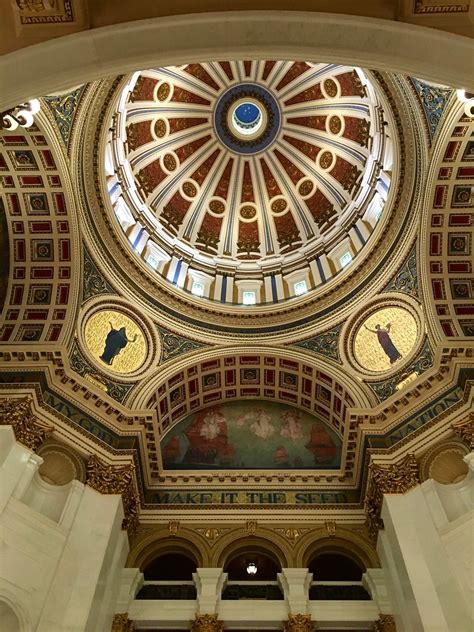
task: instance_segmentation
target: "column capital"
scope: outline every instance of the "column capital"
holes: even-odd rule
[[[135,468],[132,462],[126,465],[118,466],[110,465],[99,459],[96,455],[92,455],[87,462],[87,475],[86,484],[102,494],[121,494],[125,517],[123,521],[122,528],[127,530],[131,536],[136,531],[138,524],[139,505],[138,496],[135,488],[133,474]]]
[[[371,462],[369,466],[369,480],[365,500],[365,509],[367,517],[367,524],[370,536],[374,539],[377,539],[378,530],[383,528],[383,522],[380,516],[383,498],[383,494],[403,494],[420,483],[419,469],[417,461],[413,454],[408,454],[402,460],[397,463],[388,465]]]
[[[381,614],[377,620],[374,625],[374,632],[397,632],[396,627],[394,616],[390,614]]]
[[[19,398],[4,398],[0,399],[0,425],[11,425],[15,435],[15,439],[31,450],[36,451],[48,436],[53,432],[54,428],[41,422],[32,411],[32,400],[31,396],[26,396]]]
[[[133,622],[128,617],[128,613],[120,613],[114,615],[114,618],[112,624],[111,632],[135,632],[135,627]]]
[[[191,632],[224,632],[224,627],[223,622],[219,621],[217,614],[196,614],[195,619],[192,623]]]
[[[474,412],[471,412],[467,415],[461,420],[453,423],[451,427],[454,432],[462,441],[466,443],[470,450],[470,451],[474,451]]]
[[[315,628],[313,623],[311,621],[311,614],[298,614],[294,615],[290,614],[287,621],[284,624],[283,632],[314,632]]]

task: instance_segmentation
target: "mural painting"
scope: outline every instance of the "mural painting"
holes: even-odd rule
[[[370,371],[378,372],[387,370],[399,363],[410,353],[414,346],[418,336],[416,320],[409,311],[400,307],[392,307],[376,310],[360,327],[356,334],[354,344],[354,355],[361,366]]]
[[[338,434],[317,418],[309,413],[281,403],[255,400],[248,400],[229,403],[206,409],[192,415],[179,423],[164,436],[161,442],[164,469],[301,469],[340,468],[342,442]]]
[[[85,341],[88,349],[99,365],[114,372],[121,373],[130,373],[138,369],[144,363],[147,356],[147,345],[143,331],[130,317],[117,310],[103,310],[90,317],[85,326]]]

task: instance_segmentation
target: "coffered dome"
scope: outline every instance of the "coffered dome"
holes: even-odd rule
[[[389,191],[393,175],[394,131],[377,86],[366,71],[346,66],[295,61],[224,61],[154,69],[135,73],[123,89],[109,134],[105,159],[108,189],[115,214],[135,252],[157,273],[186,292],[222,303],[247,305],[280,302],[324,285],[349,265],[365,247],[390,198]]]

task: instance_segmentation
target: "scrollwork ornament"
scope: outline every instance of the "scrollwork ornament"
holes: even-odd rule
[[[130,464],[122,466],[117,466],[109,465],[100,460],[96,455],[92,455],[89,459],[87,465],[87,478],[86,483],[97,491],[103,494],[121,494],[125,517],[122,524],[122,528],[126,529],[130,535],[135,533],[138,525],[139,509],[139,503],[137,494],[135,489],[133,476],[134,464]]]
[[[466,443],[470,450],[470,451],[474,451],[474,413],[472,412],[460,421],[453,423],[451,427],[455,433],[462,441]]]
[[[112,625],[111,632],[135,632],[136,629],[134,623],[128,617],[128,613],[118,613],[120,614],[115,614]]]
[[[370,537],[375,540],[377,538],[378,530],[383,528],[383,521],[381,517],[381,509],[384,494],[397,494],[404,493],[413,487],[420,483],[419,468],[415,456],[409,453],[401,462],[395,464],[385,465],[373,463],[369,464],[369,481],[365,501],[365,506],[367,518],[367,524]]]
[[[224,632],[224,626],[222,622],[218,618],[217,614],[209,615],[211,614],[196,614],[195,619],[192,623],[191,632]]]
[[[397,632],[395,622],[393,615],[389,614],[381,614],[377,620],[374,625],[374,632]]]
[[[0,425],[11,425],[15,435],[15,439],[32,451],[36,451],[49,435],[53,432],[54,428],[45,424],[42,424],[33,413],[31,408],[32,400],[30,396],[26,396],[21,398],[8,398],[0,400]]]
[[[290,614],[287,621],[284,623],[283,632],[314,632],[315,628],[314,624],[311,621],[311,615],[309,614],[305,615],[299,614],[294,615]]]

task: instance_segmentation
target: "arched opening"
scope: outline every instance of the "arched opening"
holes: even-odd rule
[[[145,566],[143,570],[145,581],[137,596],[137,599],[171,600],[196,599],[196,589],[193,579],[193,575],[196,571],[197,565],[195,559],[186,553],[176,551],[174,552],[166,552],[151,559]]]
[[[196,570],[196,561],[189,556],[180,552],[171,552],[158,556],[147,564],[143,571],[145,580],[156,581],[179,581],[181,580],[188,581],[193,579],[193,574]]]
[[[325,552],[314,557],[310,563],[308,572],[313,573],[314,580],[329,581],[361,581],[362,575],[365,570],[361,563],[354,560],[346,555],[339,552]]]
[[[16,614],[12,608],[5,602],[0,600],[0,613],[1,629],[7,632],[20,632],[22,628],[21,624]]]
[[[309,565],[309,572],[313,574],[313,580],[309,594],[310,600],[369,600],[370,596],[362,584],[362,576],[366,569],[362,561],[355,555],[348,552],[328,549],[317,552],[311,559]]]
[[[227,559],[224,565],[224,571],[228,576],[227,584],[222,594],[222,599],[227,600],[250,599],[283,600],[283,594],[277,580],[277,574],[282,571],[278,558],[270,551],[261,546],[250,545],[235,550]]]
[[[223,570],[228,574],[228,581],[277,581],[277,575],[281,570],[280,564],[272,554],[259,548],[252,547],[248,549],[241,549],[232,555],[226,563]]]

